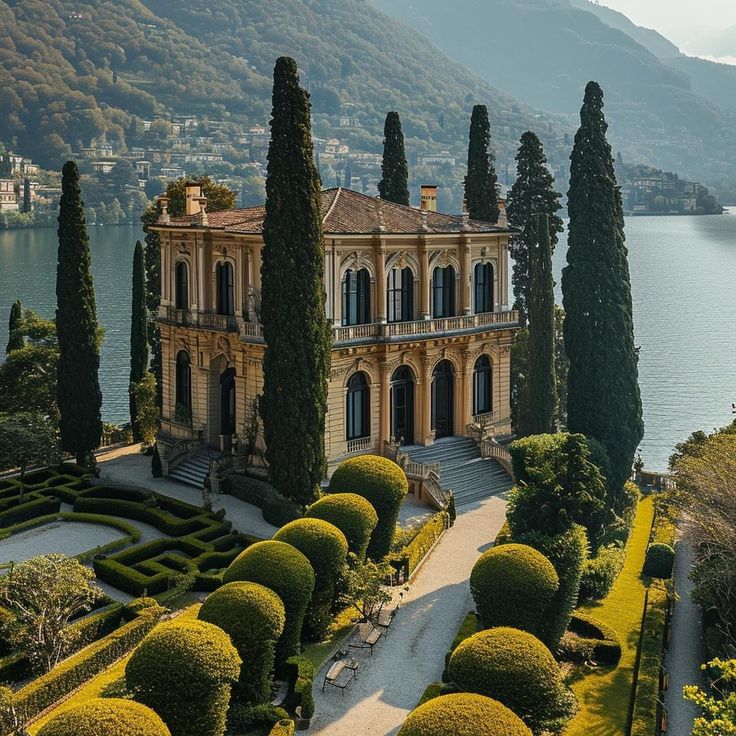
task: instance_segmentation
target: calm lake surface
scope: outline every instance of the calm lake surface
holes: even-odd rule
[[[732,420],[730,407],[736,396],[736,211],[729,215],[706,217],[630,217],[626,223],[635,315],[636,341],[641,347],[639,368],[646,429],[641,449],[648,469],[665,470],[673,445],[697,429],[710,430]],[[103,415],[107,421],[122,422],[128,419],[129,336],[132,260],[134,242],[144,234],[137,226],[90,227],[91,252],[99,321],[106,331],[101,357],[100,379],[103,393]],[[20,298],[24,306],[52,318],[55,307],[56,231],[52,229],[0,231],[0,349],[7,343],[7,317],[12,300]],[[565,262],[565,245],[562,241],[554,255],[557,282]]]

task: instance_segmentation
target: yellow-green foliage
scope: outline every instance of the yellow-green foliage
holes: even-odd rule
[[[347,540],[350,552],[356,555],[360,561],[364,559],[370,538],[378,522],[378,517],[374,508],[365,498],[354,493],[334,493],[323,497],[309,507],[305,515],[306,517],[319,518],[331,523],[343,532]]]
[[[98,698],[57,715],[39,731],[39,736],[170,736],[169,730],[158,715],[151,709],[134,701],[114,698],[106,699]]]
[[[237,681],[240,673],[241,659],[226,633],[215,625],[199,620],[173,621],[160,625],[143,641],[130,658],[125,671],[127,686],[134,694],[135,699],[154,709],[163,719],[174,736],[220,736],[224,733],[230,696],[231,685]]]
[[[295,726],[294,721],[284,719],[275,724],[268,736],[293,736],[295,732]]]
[[[285,607],[286,620],[283,633],[277,646],[277,666],[283,664],[291,655],[298,654],[304,616],[315,586],[315,573],[307,557],[291,545],[280,541],[268,540],[251,545],[236,558],[224,573],[223,582],[246,581],[258,583],[272,589],[281,599]]]
[[[435,514],[423,524],[420,530],[406,546],[401,553],[406,562],[407,572],[410,576],[438,539],[449,526],[449,516],[445,511]]]
[[[484,627],[511,626],[539,635],[544,627],[546,611],[559,586],[558,576],[551,562],[540,552],[530,546],[519,544],[508,544],[488,549],[476,562],[470,575],[470,588]]]
[[[569,698],[561,680],[559,667],[551,653],[543,643],[530,633],[509,627],[498,627],[479,632],[461,642],[451,655],[448,670],[450,678],[460,689],[493,698],[504,704],[524,719],[533,730],[541,729],[564,714]]]
[[[371,504],[377,513],[378,523],[371,537],[367,552],[369,558],[376,560],[383,559],[390,550],[401,503],[408,492],[408,482],[404,473],[397,464],[386,458],[374,455],[364,455],[347,459],[337,468],[330,481],[329,493],[354,493],[363,497]]]
[[[530,736],[531,732],[519,717],[502,704],[490,698],[474,694],[464,693],[457,693],[434,698],[421,705],[411,712],[399,732],[398,736]]]
[[[238,689],[240,697],[246,702],[265,703],[270,699],[276,644],[283,631],[285,620],[285,613],[282,601],[272,590],[256,583],[246,582],[232,582],[223,586],[209,596],[200,609],[199,618],[219,627],[229,635],[242,660]]]

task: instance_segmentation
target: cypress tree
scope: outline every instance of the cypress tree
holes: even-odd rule
[[[62,170],[62,194],[60,202],[58,235],[59,241],[56,288],[57,300],[56,320],[59,348],[57,399],[60,415],[61,448],[75,455],[78,465],[86,464],[91,452],[99,446],[102,432],[102,424],[100,412],[102,398],[98,377],[99,362],[98,329],[93,282],[90,270],[90,252],[77,166],[74,161],[67,161]]]
[[[266,185],[266,210],[263,231],[262,295],[261,316],[266,347],[263,365],[264,385],[260,403],[271,482],[279,492],[301,504],[308,504],[316,498],[318,487],[326,472],[324,438],[331,342],[329,326],[325,314],[324,249],[320,207],[319,179],[313,161],[309,96],[300,86],[295,60],[287,57],[277,59],[274,72],[273,105]]]
[[[23,347],[24,343],[23,336],[16,331],[20,326],[22,317],[21,300],[16,300],[11,307],[8,326],[9,333],[9,337],[6,349],[6,355],[12,351]]]
[[[384,143],[382,165],[382,178],[378,184],[378,190],[381,198],[395,203],[408,206],[410,202],[410,198],[408,186],[408,167],[406,158],[404,140],[399,113],[392,111],[387,114],[384,129]]]
[[[609,461],[609,504],[620,508],[622,488],[631,471],[634,454],[643,434],[642,408],[638,380],[638,357],[634,342],[632,304],[621,194],[616,182],[610,145],[606,140],[607,125],[603,111],[603,92],[597,83],[591,81],[586,87],[580,125],[571,155],[570,188],[568,195],[569,227],[567,261],[562,277],[563,304],[565,311],[564,340],[569,362],[567,408],[569,431],[582,433],[600,442],[607,452]]]
[[[23,183],[23,213],[30,213],[32,209],[31,200],[30,179],[27,177],[25,177]]]
[[[547,214],[551,248],[552,254],[558,241],[558,236],[563,230],[563,222],[557,213],[561,208],[560,199],[561,195],[554,190],[554,178],[548,167],[542,144],[534,133],[526,132],[521,136],[519,149],[516,156],[517,168],[517,177],[508,194],[507,211],[509,223],[522,231],[512,237],[509,247],[509,251],[513,261],[512,283],[515,300],[514,308],[519,310],[521,324],[526,325],[529,294],[530,264],[530,253],[537,245],[532,220],[538,214]]]
[[[475,105],[472,112],[469,136],[468,159],[468,170],[465,179],[465,199],[469,215],[473,219],[494,222],[498,222],[499,210],[497,188],[497,177],[492,155],[489,150],[491,140],[488,110],[485,105]]]
[[[523,412],[526,425],[523,429],[523,434],[544,434],[553,432],[555,428],[556,395],[555,378],[554,309],[554,284],[552,272],[552,255],[548,216],[540,213],[534,219],[531,229],[536,245],[529,255],[529,303],[528,372],[527,393],[525,400],[527,411]]]
[[[134,440],[139,441],[141,437],[137,419],[137,410],[134,393],[134,388],[143,378],[148,368],[148,343],[144,256],[143,245],[137,240],[134,251],[132,281],[132,303],[130,349],[131,360],[129,390],[129,400],[131,424]]]

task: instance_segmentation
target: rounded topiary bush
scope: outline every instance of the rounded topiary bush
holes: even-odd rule
[[[290,544],[304,554],[311,564],[315,574],[315,586],[305,620],[304,635],[311,640],[321,640],[325,634],[331,619],[331,610],[334,602],[336,584],[345,567],[348,549],[348,544],[344,534],[331,523],[317,518],[302,518],[285,525],[274,535],[273,540]]]
[[[448,667],[449,678],[461,689],[496,699],[514,711],[534,732],[546,728],[553,730],[572,713],[574,706],[572,695],[562,683],[560,669],[552,654],[542,642],[530,633],[509,627],[498,627],[477,633],[460,643],[451,655]]]
[[[652,543],[647,550],[643,572],[647,575],[656,578],[668,579],[672,577],[674,558],[675,555],[674,550],[670,545],[662,543]]]
[[[167,725],[173,736],[220,736],[224,733],[232,683],[237,682],[240,673],[241,659],[227,634],[215,625],[199,620],[175,620],[158,625],[142,642],[132,655],[126,666],[125,673],[127,687],[138,701],[154,709]]]
[[[268,540],[256,543],[247,548],[232,562],[223,575],[223,582],[246,581],[258,583],[274,591],[283,602],[286,618],[283,632],[276,649],[276,657],[277,667],[283,666],[289,657],[298,654],[304,616],[312,596],[315,584],[315,573],[309,561],[301,552],[291,545],[280,541]]]
[[[345,460],[335,471],[330,481],[329,493],[354,493],[363,497],[373,506],[378,518],[378,522],[368,545],[367,556],[374,560],[381,560],[389,553],[401,504],[408,491],[408,481],[402,469],[389,459],[374,455],[363,455]]]
[[[365,498],[354,493],[337,493],[326,495],[310,506],[306,513],[306,517],[322,519],[332,524],[342,531],[347,540],[350,552],[354,554],[361,562],[364,558],[371,536],[378,522],[378,517],[374,508]]]
[[[224,585],[207,597],[198,614],[199,619],[216,625],[229,635],[242,660],[242,664],[237,689],[241,700],[251,703],[264,703],[270,700],[276,645],[283,631],[285,622],[285,611],[283,603],[276,593],[262,585],[250,582],[233,582]]]
[[[65,710],[45,724],[38,732],[38,736],[170,736],[170,731],[156,712],[145,706],[132,700],[113,698],[95,698],[79,706]]]
[[[531,732],[519,717],[508,708],[497,701],[480,695],[467,693],[459,693],[440,696],[432,699],[420,706],[410,713],[400,730],[398,736],[485,736],[531,736]]]
[[[484,628],[499,626],[513,626],[539,636],[545,623],[545,613],[559,586],[558,576],[551,562],[541,553],[530,546],[519,544],[508,544],[488,549],[476,562],[470,575],[470,588]]]

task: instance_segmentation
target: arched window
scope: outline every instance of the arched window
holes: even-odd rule
[[[406,267],[402,269],[395,268],[390,270],[387,279],[388,322],[409,321],[413,320],[413,297],[414,277],[411,268]]]
[[[176,359],[176,379],[175,383],[176,397],[176,405],[182,407],[191,416],[191,371],[190,358],[187,352],[182,350],[178,352]]]
[[[473,374],[473,415],[485,414],[491,412],[493,408],[492,389],[492,367],[488,357],[482,354],[475,363]]]
[[[188,275],[188,268],[187,263],[183,261],[179,261],[176,266],[175,308],[183,310],[189,308]]]
[[[234,292],[233,269],[232,264],[228,262],[222,262],[217,264],[216,270],[217,314],[230,316],[234,315]]]
[[[433,272],[433,317],[438,318],[451,317],[455,315],[455,269],[451,265],[444,268],[436,267]]]
[[[493,267],[491,263],[477,264],[474,269],[474,299],[475,313],[491,312],[494,310],[493,297]]]
[[[346,437],[348,441],[366,437],[370,437],[370,395],[365,373],[357,372],[350,377],[347,386],[346,411]]]
[[[367,269],[354,270],[348,269],[345,273],[342,284],[342,324],[347,326],[370,323],[370,276]]]
[[[414,441],[414,375],[409,367],[401,366],[394,371],[391,380],[391,436],[402,444],[411,445]]]

